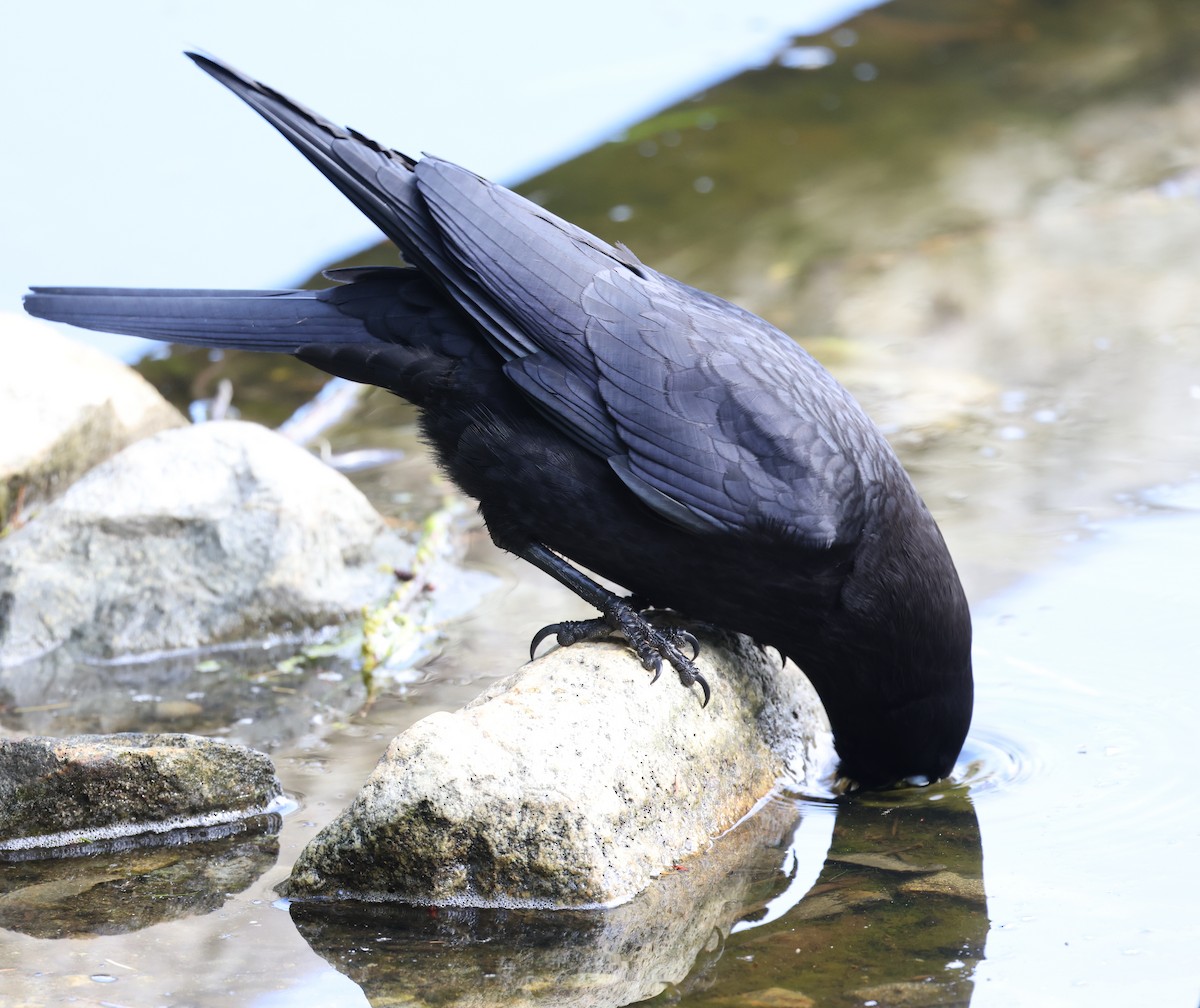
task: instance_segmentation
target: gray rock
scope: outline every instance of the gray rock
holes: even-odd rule
[[[434,713],[395,739],[351,806],[312,841],[299,858],[287,887],[288,895],[331,895],[467,906],[574,907],[618,904],[633,897],[668,867],[707,848],[712,839],[735,824],[775,785],[785,768],[815,778],[830,749],[822,712],[809,683],[792,665],[780,666],[743,637],[723,636],[703,639],[699,665],[713,687],[712,702],[702,709],[697,690],[685,690],[668,670],[655,685],[623,644],[598,644],[559,649],[528,665],[455,713]]]
[[[58,493],[94,465],[128,445],[161,430],[185,425],[186,419],[136,372],[97,350],[71,340],[44,324],[23,316],[0,313],[0,338],[5,348],[4,366],[0,372],[0,473],[0,528],[5,524],[20,498],[22,514]]]
[[[188,735],[131,733],[106,736],[88,735],[59,738],[0,739],[0,852],[27,852],[99,843],[141,834],[225,824],[270,811],[282,791],[268,756],[228,742]]]
[[[31,660],[69,642],[75,654],[104,659],[287,634],[327,626],[386,596],[394,581],[390,568],[408,566],[413,549],[390,531],[362,494],[344,478],[278,435],[252,424],[225,421],[163,432],[130,447],[90,472],[28,524],[0,540],[0,667]]]

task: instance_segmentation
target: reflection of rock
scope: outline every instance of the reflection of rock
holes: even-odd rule
[[[900,981],[885,984],[862,987],[850,992],[855,999],[864,1003],[881,1005],[890,1008],[934,1008],[966,1004],[958,991],[947,991],[943,985],[924,980]]]
[[[362,706],[365,688],[344,651],[352,652],[354,641],[333,656],[325,657],[326,645],[301,646],[298,661],[296,641],[286,641],[269,648],[260,644],[167,655],[150,660],[116,663],[87,663],[61,648],[37,660],[0,670],[0,725],[18,734],[111,734],[123,732],[182,732],[205,735],[222,732],[225,738],[259,748],[272,748],[313,731],[317,724],[334,721]]]
[[[962,438],[995,400],[998,390],[969,370],[925,365],[914,361],[894,345],[882,347],[844,339],[807,339],[805,347],[854,393],[898,450],[910,452],[943,438]]]
[[[0,529],[4,525],[21,497],[21,518],[36,504],[57,493],[92,466],[136,440],[186,421],[143,378],[103,353],[63,337],[47,325],[22,316],[0,315],[5,357],[0,376],[0,466]]]
[[[904,874],[930,874],[942,870],[945,866],[940,864],[926,865],[913,863],[901,855],[873,853],[849,853],[845,854],[830,855],[830,860],[848,864],[877,869],[888,872],[898,872]]]
[[[84,655],[103,657],[191,647],[328,625],[386,595],[393,579],[385,564],[405,565],[412,549],[386,530],[382,519],[348,481],[284,439],[256,425],[229,422],[206,424],[162,433],[137,444],[93,470],[29,523],[0,541],[0,667],[32,659],[67,642]]]
[[[982,905],[986,903],[986,896],[982,878],[967,877],[948,871],[942,871],[918,880],[906,883],[900,887],[900,892],[907,894],[928,894],[946,896]]]
[[[274,865],[278,851],[278,816],[265,816],[252,825],[261,835],[231,837],[200,844],[129,851],[117,857],[70,859],[6,864],[0,876],[0,927],[41,938],[87,937],[136,931],[164,921],[209,913],[223,905],[228,897],[247,888]]]
[[[794,908],[757,928],[738,927],[728,942],[721,965],[723,983],[738,991],[761,986],[754,963],[790,960],[795,975],[804,976],[803,992],[821,1003],[876,1001],[881,1005],[933,1005],[968,1004],[972,994],[974,964],[982,958],[989,925],[983,899],[982,854],[978,823],[965,787],[943,783],[923,789],[911,788],[852,796],[840,803],[825,866],[815,883]],[[694,988],[696,978],[689,978],[681,989]]]
[[[578,906],[620,903],[645,888],[656,874],[705,848],[711,839],[734,824],[772,787],[788,761],[804,762],[815,777],[828,735],[812,686],[790,664],[783,669],[742,637],[704,639],[699,662],[713,688],[712,703],[702,709],[697,690],[684,690],[669,671],[654,685],[624,645],[582,645],[560,649],[527,666],[454,714],[435,713],[396,738],[353,804],[304,850],[289,883],[290,895],[347,895],[465,906]]]
[[[781,1008],[812,1008],[817,1004],[814,1000],[801,992],[781,987],[772,987],[759,990],[754,990],[724,998],[711,999],[707,1003],[717,1008]]]
[[[218,827],[267,813],[282,792],[271,762],[264,754],[226,742],[193,736],[129,734],[56,738],[0,739],[0,851],[16,856],[60,852],[91,853],[111,842],[144,834],[164,834],[172,830]]]
[[[415,908],[395,905],[297,902],[290,909],[299,929],[317,953],[360,985],[372,1004],[467,1006],[511,1006],[569,1008],[620,1006],[655,996],[680,980],[697,966],[719,958],[731,925],[740,915],[758,908],[769,890],[780,883],[781,862],[800,813],[791,802],[773,801],[679,870],[666,873],[635,899],[613,909],[589,911],[483,910],[464,908]]]

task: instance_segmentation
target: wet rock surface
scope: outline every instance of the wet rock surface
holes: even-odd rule
[[[0,371],[0,429],[5,432],[0,442],[0,527],[58,493],[94,465],[132,443],[164,429],[182,426],[187,422],[146,380],[108,355],[59,334],[55,329],[24,316],[0,314],[0,339],[5,347],[4,367]]]
[[[812,688],[795,667],[780,665],[743,637],[703,637],[699,665],[713,687],[712,702],[702,709],[698,692],[683,689],[669,671],[655,684],[622,644],[578,645],[553,651],[509,677],[457,712],[432,714],[395,739],[351,806],[313,840],[302,854],[286,887],[288,894],[388,899],[459,906],[572,907],[619,904],[643,890],[659,873],[705,849],[767,794],[790,763],[794,773],[818,775],[828,753],[828,731]]]
[[[127,734],[54,738],[0,739],[0,855],[19,856],[78,846],[80,853],[89,853],[89,846],[121,838],[181,829],[215,827],[267,812],[282,793],[271,760],[262,753],[230,743],[185,734]]]
[[[394,580],[391,568],[408,564],[413,551],[345,478],[269,430],[246,422],[219,422],[167,431],[138,443],[91,471],[29,523],[0,540],[0,667],[34,659],[68,642],[79,655],[104,659],[300,632],[333,624],[386,596]]]

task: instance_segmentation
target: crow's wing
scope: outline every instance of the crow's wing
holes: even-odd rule
[[[663,516],[696,532],[769,530],[817,547],[858,537],[870,487],[878,475],[862,470],[874,455],[862,449],[879,435],[860,409],[823,368],[784,334],[749,312],[648,269],[625,249],[614,247],[508,191],[447,162],[427,157],[414,167],[419,187],[448,251],[526,335],[523,348],[508,355],[505,373],[550,417],[579,442],[605,457],[632,492]]]
[[[642,280],[612,271],[597,276],[584,301],[591,317],[585,335],[601,373],[600,394],[616,424],[624,452],[608,459],[627,485],[653,506],[655,492],[664,495],[708,526],[732,530],[766,529],[820,547],[859,538],[867,496],[878,475],[869,471],[873,454],[862,449],[878,434],[856,404],[807,353],[764,321],[673,281]]]
[[[630,490],[665,517],[694,530],[768,531],[820,546],[857,537],[872,474],[861,471],[862,445],[875,434],[868,420],[822,369],[781,333],[753,315],[649,270],[624,248],[614,247],[505,189],[439,158],[412,159],[331,122],[212,58],[190,54],[197,63],[254,107],[399,246],[405,258],[447,294],[505,361],[505,373],[530,400],[574,439],[608,460]]]
[[[351,129],[340,126],[222,62],[204,54],[187,53],[192,60],[266,119],[398,247],[405,260],[435,282],[479,328],[486,338],[504,357],[530,351],[519,326],[506,316],[503,306],[464,274],[456,258],[448,252],[417,188],[414,170],[417,162],[400,152],[383,146]]]

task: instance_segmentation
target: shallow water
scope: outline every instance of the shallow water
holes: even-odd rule
[[[1198,995],[1196,906],[1200,893],[1195,866],[1200,813],[1191,797],[1196,762],[1193,735],[1200,699],[1194,680],[1195,609],[1200,593],[1200,512],[1144,516],[1105,526],[1092,541],[1068,552],[1061,562],[981,607],[977,621],[980,694],[975,734],[1020,755],[1018,772],[1000,787],[973,791],[984,844],[991,927],[986,959],[977,974],[977,1003],[1013,1003],[1004,993],[1016,974],[1027,984],[1068,1003],[1188,1004]]]
[[[900,0],[836,33],[798,45],[791,66],[832,52],[833,65],[808,72],[781,66],[730,80],[529,185],[550,207],[633,247],[643,259],[770,314],[826,360],[889,430],[950,541],[974,605],[978,694],[975,721],[954,782],[833,802],[784,790],[716,854],[742,843],[727,915],[683,965],[655,976],[659,1003],[731,1005],[1032,1005],[1196,1005],[1200,814],[1193,799],[1200,692],[1193,672],[1200,582],[1200,290],[1192,270],[1200,205],[1186,183],[1200,161],[1200,84],[1192,66],[1200,16],[1180,3],[962,4]],[[146,671],[89,670],[85,680],[29,686],[49,702],[10,704],[0,720],[9,732],[164,729],[216,732],[270,750],[298,809],[255,836],[48,867],[4,868],[0,906],[0,998],[4,1003],[333,1005],[451,1003],[520,992],[528,1004],[611,1004],[632,958],[580,978],[552,972],[556,949],[603,945],[619,917],[386,911],[364,918],[287,907],[273,891],[304,844],[349,801],[391,736],[431,711],[456,708],[524,660],[530,636],[547,619],[587,614],[565,590],[497,552],[475,532],[469,559],[501,584],[472,614],[448,627],[439,653],[386,685],[368,710],[353,668],[332,655],[283,671],[272,653],[252,665],[184,661],[148,683]],[[373,394],[355,421],[331,433],[332,447],[403,449],[405,461],[354,476],[382,510],[416,519],[440,499],[403,405]],[[267,379],[237,371],[235,401],[252,414],[256,399],[278,395]]]

